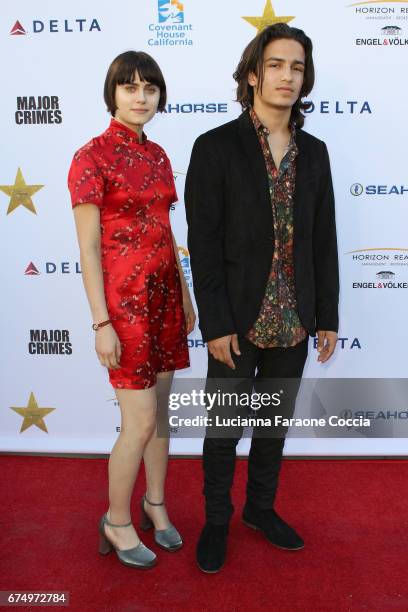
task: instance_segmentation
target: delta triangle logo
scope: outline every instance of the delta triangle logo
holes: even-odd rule
[[[17,20],[10,32],[10,35],[26,35],[27,33],[19,21]]]
[[[24,273],[26,275],[39,275],[40,273],[39,271],[33,263],[34,262],[30,262],[30,263],[27,267]]]

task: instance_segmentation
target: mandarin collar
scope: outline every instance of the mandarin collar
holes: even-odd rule
[[[126,141],[132,142],[143,145],[146,144],[147,138],[146,134],[142,131],[142,140],[140,143],[138,135],[135,131],[113,118],[112,118],[108,129]]]

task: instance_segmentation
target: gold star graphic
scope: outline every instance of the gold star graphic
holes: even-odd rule
[[[31,391],[27,407],[11,407],[11,409],[24,418],[20,431],[21,433],[30,427],[35,425],[44,432],[48,433],[46,425],[43,419],[46,415],[55,410],[55,408],[39,408],[33,393]]]
[[[21,169],[18,168],[14,185],[0,185],[0,190],[7,195],[10,196],[10,200],[7,212],[8,214],[14,211],[18,206],[22,205],[35,214],[37,214],[33,203],[31,197],[33,195],[45,186],[43,185],[27,185],[23,177]]]
[[[276,15],[272,6],[271,0],[267,0],[264,10],[263,15],[259,17],[253,16],[245,17],[241,17],[248,22],[256,28],[257,28],[257,33],[259,33],[265,28],[276,23],[287,23],[296,17],[292,16],[276,16]]]

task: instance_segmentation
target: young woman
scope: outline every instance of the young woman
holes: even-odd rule
[[[164,503],[164,485],[167,466],[169,438],[157,433],[158,418],[167,423],[167,402],[174,371],[190,366],[186,336],[194,329],[195,317],[169,221],[169,207],[177,199],[171,166],[163,148],[147,139],[142,127],[159,111],[163,112],[166,102],[166,87],[161,69],[147,53],[130,51],[118,56],[110,66],[105,80],[104,99],[112,117],[108,130],[83,146],[74,156],[68,178],[80,249],[83,279],[92,314],[96,340],[96,350],[100,363],[109,369],[109,377],[119,402],[121,413],[121,430],[109,459],[109,509],[100,520],[100,554],[106,554],[115,549],[120,562],[136,568],[148,568],[156,565],[156,555],[141,542],[130,520],[130,503],[135,480],[143,457],[146,472],[147,490],[141,501],[142,529],[155,528],[155,542],[167,551],[175,551],[182,546],[181,536],[169,520]]]

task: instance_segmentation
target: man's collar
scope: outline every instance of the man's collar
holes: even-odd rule
[[[249,107],[249,114],[255,128],[258,133],[261,131],[267,136],[268,136],[270,132],[268,128],[263,125],[255,111],[253,107]],[[296,125],[294,121],[290,121],[289,127],[291,135],[290,139],[289,148],[296,144]]]

